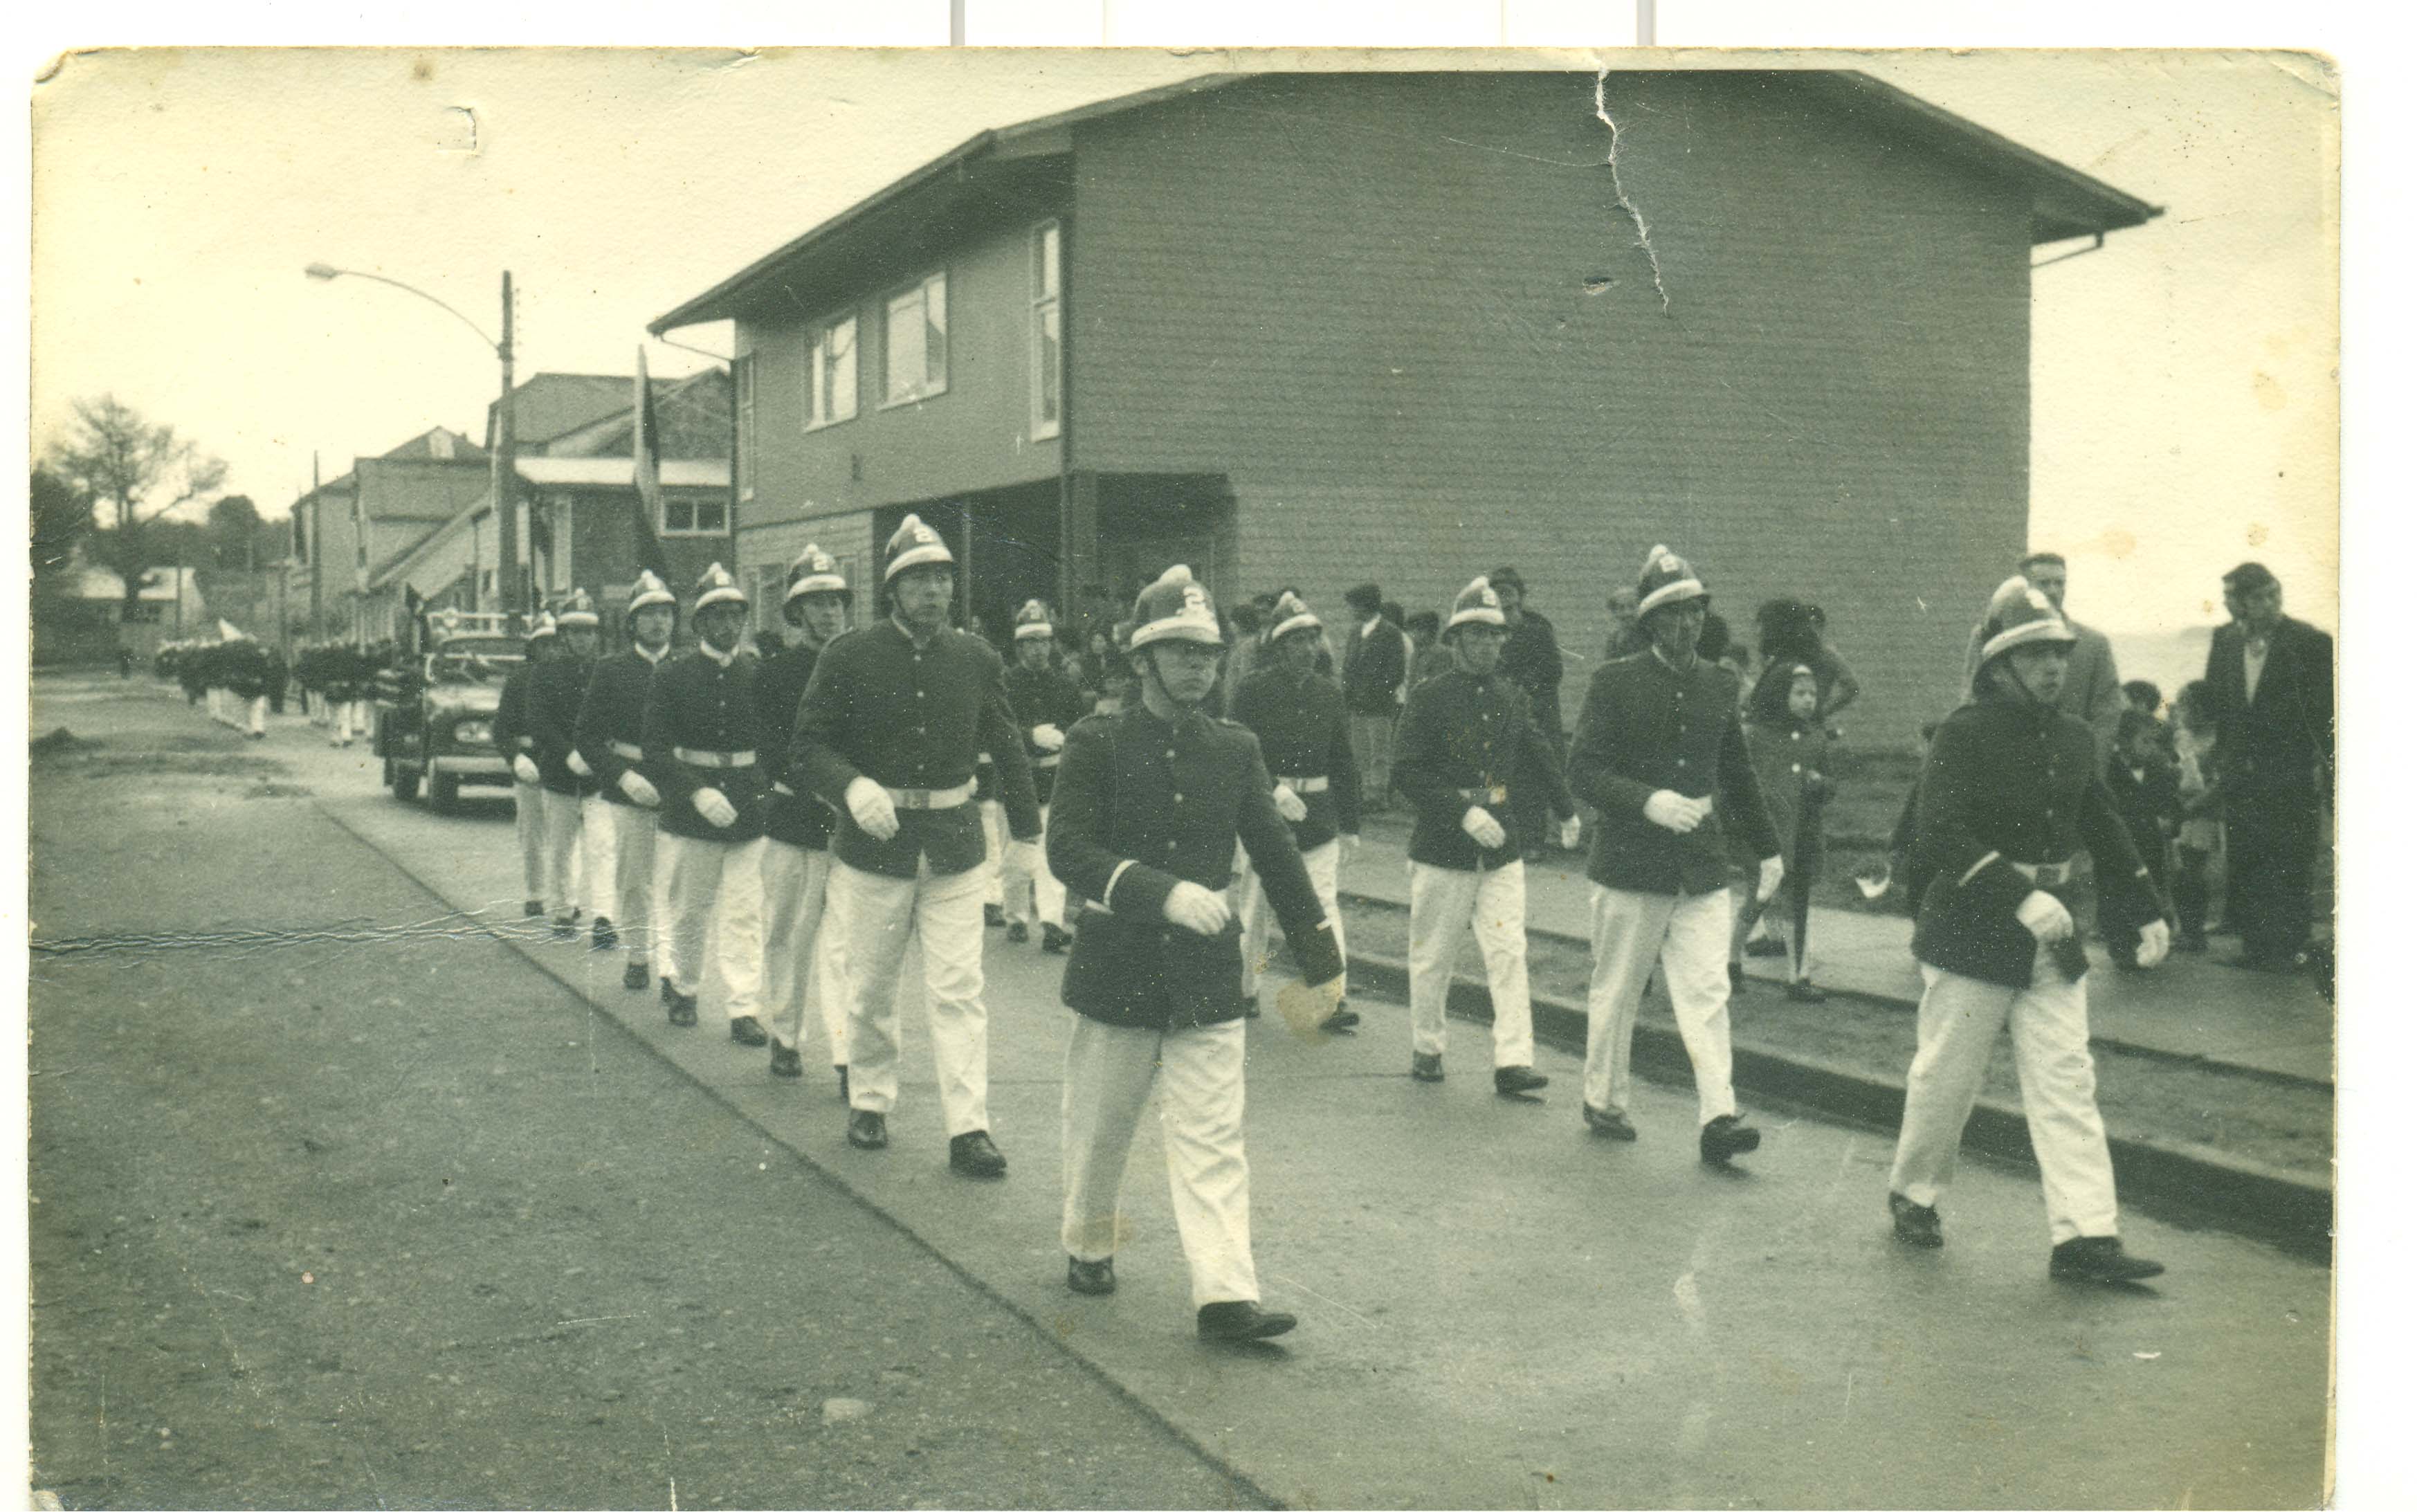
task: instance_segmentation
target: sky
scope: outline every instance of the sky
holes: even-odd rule
[[[157,50],[73,55],[34,91],[32,418],[36,454],[64,425],[73,398],[111,392],[229,461],[229,486],[278,517],[311,481],[439,424],[477,435],[498,378],[490,348],[437,308],[366,280],[307,281],[311,262],[377,272],[421,287],[494,334],[500,269],[514,272],[520,371],[630,372],[647,320],[980,130],[1250,61],[1233,53],[465,51]],[[2289,53],[1868,53],[1833,55],[2164,207],[2164,217],[2034,275],[2032,543],[2070,555],[2075,616],[2116,631],[2178,629],[2217,622],[2216,575],[2250,556],[2276,568],[2293,612],[2331,627],[2338,617],[2333,86],[2321,64]],[[692,371],[703,359],[656,344],[647,358],[657,374]],[[706,326],[674,337],[726,352],[727,329]]]

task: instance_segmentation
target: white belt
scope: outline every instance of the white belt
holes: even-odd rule
[[[633,743],[617,741],[611,741],[608,746],[614,754],[627,760],[637,761],[644,759],[644,753],[641,747]]]
[[[1057,752],[1033,756],[1029,764],[1035,770],[1055,768],[1059,764],[1061,757]]]
[[[729,752],[697,750],[675,747],[672,753],[675,758],[688,765],[709,768],[742,768],[754,766],[757,754],[752,750]]]
[[[944,810],[961,806],[972,798],[976,790],[976,782],[969,780],[954,787],[941,789],[885,788],[896,808],[916,810]]]
[[[515,743],[517,748],[524,751],[533,751],[536,745],[535,737],[524,735],[516,738]]]
[[[1273,779],[1277,786],[1300,793],[1318,793],[1328,791],[1330,787],[1330,778],[1324,775],[1311,776],[1299,776],[1278,775]]]

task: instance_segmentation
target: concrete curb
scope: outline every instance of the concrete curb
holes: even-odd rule
[[[2329,1264],[2333,1250],[2333,1200],[2331,1187],[2196,1143],[2172,1145],[2109,1135],[2110,1153],[2125,1200],[2166,1218],[2211,1224],[2274,1245],[2298,1258]],[[1905,1088],[1901,1078],[1877,1077],[1858,1066],[1740,1043],[1733,1046],[1733,1077],[1741,1092],[1886,1133],[1900,1125]],[[1965,1152],[2023,1171],[2037,1172],[2022,1108],[1985,1098],[1977,1104],[1962,1141]],[[1676,1029],[1639,1023],[1631,1061],[1635,1072],[1665,1084],[1693,1087],[1693,1068]],[[1531,999],[1536,1036],[1560,1048],[1583,1054],[1589,1020],[1583,1004],[1542,994]],[[1363,988],[1406,1003],[1409,985],[1406,961],[1356,950],[1349,956],[1356,998]],[[1490,994],[1482,983],[1456,976],[1447,996],[1448,1013],[1480,1024],[1492,1022]]]

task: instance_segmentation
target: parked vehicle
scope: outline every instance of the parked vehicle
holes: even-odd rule
[[[464,785],[508,787],[513,780],[507,756],[494,744],[493,725],[504,679],[525,657],[523,640],[505,633],[503,616],[456,614],[432,617],[429,627],[432,648],[416,664],[403,660],[379,676],[374,753],[383,758],[384,782],[400,800],[412,801],[425,785],[428,807],[438,814],[453,812]]]

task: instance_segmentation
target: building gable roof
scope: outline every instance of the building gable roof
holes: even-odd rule
[[[1795,73],[1825,104],[1913,141],[1969,168],[2014,180],[2031,194],[2033,244],[2137,226],[2162,213],[2159,207],[1917,97],[1860,72],[1821,70]],[[808,260],[837,252],[886,210],[926,191],[945,192],[979,163],[1012,165],[1072,153],[1072,126],[1084,120],[1141,109],[1178,97],[1277,74],[1236,73],[1199,77],[977,134],[648,323],[656,335],[679,327],[735,317],[755,302],[777,275],[786,276]],[[995,197],[1011,192],[1010,186],[994,184],[987,192]]]

